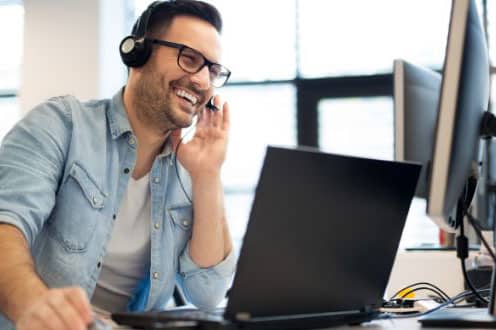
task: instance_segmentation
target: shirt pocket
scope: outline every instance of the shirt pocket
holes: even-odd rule
[[[103,209],[105,205],[106,195],[99,187],[89,173],[79,163],[74,163],[70,169],[69,174],[57,193],[57,201],[51,217],[48,223],[54,238],[63,246],[66,251],[76,253],[86,251],[87,247],[93,236],[98,220],[102,218],[103,214]]]
[[[176,247],[179,252],[183,250],[187,242],[190,238],[192,233],[193,219],[193,210],[192,205],[190,203],[186,204],[176,205],[168,208],[168,212],[170,216],[175,240],[176,242]]]

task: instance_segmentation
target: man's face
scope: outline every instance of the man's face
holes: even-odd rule
[[[137,114],[140,121],[151,128],[163,131],[190,126],[195,115],[203,109],[205,105],[213,94],[213,87],[210,82],[208,67],[204,67],[198,72],[193,74],[183,71],[177,64],[178,49],[168,47],[154,46],[153,52],[147,64],[137,71],[136,96]],[[183,44],[200,52],[210,61],[219,63],[221,54],[220,37],[216,29],[206,21],[190,16],[176,16],[164,35],[160,36],[161,39],[176,43]]]

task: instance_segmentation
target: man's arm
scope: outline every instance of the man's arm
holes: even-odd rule
[[[0,312],[13,321],[18,329],[85,329],[89,313],[89,304],[85,293],[79,288],[48,289],[36,272],[31,250],[38,234],[42,229],[54,206],[58,184],[61,178],[65,164],[65,159],[72,131],[71,113],[66,98],[54,98],[40,105],[25,116],[5,137],[0,148]]]
[[[192,237],[190,243],[190,255],[194,262],[201,268],[206,268],[214,266],[222,261],[229,253],[232,249],[232,241],[229,232],[224,212],[224,202],[223,191],[219,173],[205,174],[197,178],[192,178],[193,188],[194,223]]]
[[[12,225],[0,224],[0,251],[2,251],[2,262],[0,262],[0,308],[8,318],[14,321],[18,319],[23,310],[23,307],[30,305],[32,301],[43,295],[48,289],[35,272],[32,258],[30,254],[28,245],[22,233]]]
[[[229,107],[226,101],[222,107],[217,97],[216,106],[222,110],[215,112],[204,110],[199,116],[195,135],[191,141],[180,147],[177,157],[181,163],[189,173],[192,180],[194,220],[191,239],[181,256],[179,265],[184,292],[190,301],[198,307],[205,310],[213,309],[223,299],[233,273],[235,265],[231,239],[225,215],[223,191],[220,177],[221,167],[226,156],[229,125]],[[171,135],[173,143],[176,147],[181,133],[176,131]]]
[[[193,232],[189,246],[189,253],[195,264],[202,268],[212,267],[224,260],[233,248],[224,212],[224,200],[221,179],[221,167],[225,159],[227,148],[228,135],[230,123],[229,106],[226,101],[222,106],[220,100],[216,97],[216,104],[220,111],[203,110],[198,116],[198,121],[195,134],[192,140],[179,148],[177,157],[189,173],[192,180],[194,216]],[[176,148],[180,135],[180,131],[175,131],[170,135]]]
[[[0,251],[2,251],[2,262],[0,262],[0,308],[7,317],[15,323],[18,330],[29,329],[72,329],[85,330],[92,320],[91,309],[85,292],[81,288],[48,289],[36,273],[27,242],[20,230],[9,224],[0,224]]]

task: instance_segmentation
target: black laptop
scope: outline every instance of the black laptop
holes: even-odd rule
[[[220,314],[195,311],[174,311],[127,313],[116,313],[111,316],[118,323],[149,329],[166,328],[168,324],[175,327],[218,326],[229,328],[319,328],[345,324],[355,324],[371,320],[378,314],[410,205],[416,186],[421,166],[410,163],[369,159],[324,153],[310,148],[292,148],[268,147],[251,212],[227,306]]]

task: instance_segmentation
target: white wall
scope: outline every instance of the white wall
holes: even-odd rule
[[[124,26],[127,12],[124,5],[127,1],[109,0],[73,0],[69,1],[57,0],[25,0],[24,59],[23,57],[20,97],[21,107],[23,114],[34,106],[50,97],[58,95],[71,94],[83,100],[111,96],[125,82],[125,71],[118,54],[118,44],[127,31]]]

